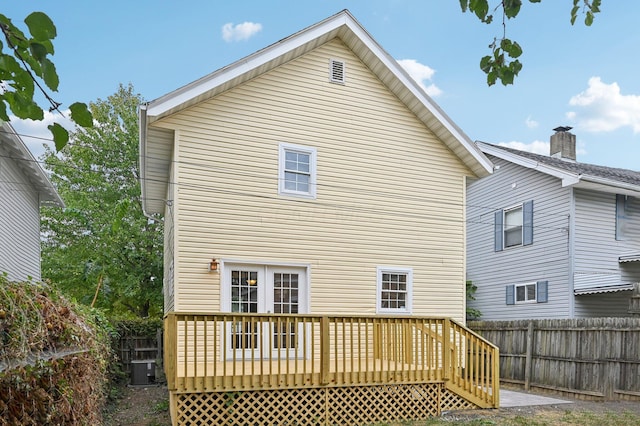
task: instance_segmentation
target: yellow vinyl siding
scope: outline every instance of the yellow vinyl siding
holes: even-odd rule
[[[174,230],[176,220],[174,208],[174,198],[175,184],[171,183],[175,180],[174,172],[175,168],[171,168],[170,175],[170,182],[167,188],[167,192],[164,213],[164,248],[163,252],[164,256],[163,273],[164,312],[167,313],[175,310],[174,298],[175,294],[175,255],[174,249],[176,240]]]
[[[177,130],[177,150],[176,227],[176,308],[183,311],[219,312],[219,273],[207,272],[210,258],[311,264],[310,283],[311,313],[376,313],[376,266],[413,267],[413,314],[464,318],[464,176],[472,173],[337,39],[310,53],[238,87],[154,124]],[[317,148],[317,200],[278,196],[278,144],[282,142]],[[346,85],[328,83],[329,58],[345,60]]]

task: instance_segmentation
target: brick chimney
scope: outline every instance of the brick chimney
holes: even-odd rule
[[[550,156],[572,161],[576,161],[576,136],[568,131],[573,127],[561,126],[554,129],[555,133],[550,138]]]

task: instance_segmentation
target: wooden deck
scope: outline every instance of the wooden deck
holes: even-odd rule
[[[328,395],[345,393],[350,398],[362,398],[363,405],[401,395],[420,395],[435,402],[452,401],[449,405],[440,405],[430,410],[431,414],[455,407],[498,407],[498,349],[457,322],[443,318],[290,315],[260,314],[219,314],[169,313],[165,319],[165,369],[172,398],[172,413],[181,418],[181,411],[196,409],[199,414],[207,404],[223,404],[219,410],[222,414],[229,401],[212,395],[247,393],[264,396],[250,401],[275,401],[281,398],[316,398],[320,401],[328,401]],[[323,412],[332,411],[325,407]]]

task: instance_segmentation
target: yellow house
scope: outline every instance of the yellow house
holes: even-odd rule
[[[346,10],[140,107],[140,162],[144,211],[165,216],[165,369],[171,394],[173,424],[356,424],[424,418],[448,409],[498,406],[497,349],[465,328],[465,178],[486,176],[492,169],[491,162]]]

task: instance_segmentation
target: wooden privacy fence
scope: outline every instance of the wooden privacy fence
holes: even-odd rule
[[[446,318],[314,315],[168,313],[165,318],[165,370],[170,390],[178,392],[219,392],[322,387],[428,383],[446,383],[479,407],[496,407],[499,395],[498,362],[497,348],[456,322]]]
[[[640,318],[590,318],[578,319],[499,321],[473,321],[468,326],[500,348],[500,379],[505,382],[521,385],[527,390],[533,387],[570,393],[578,397],[593,399],[640,399]]]

